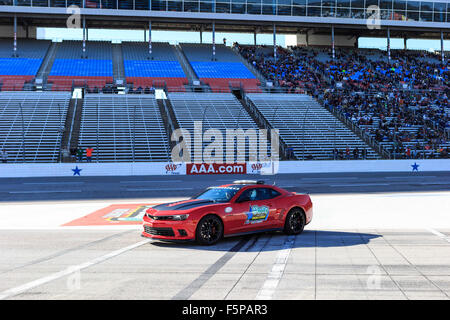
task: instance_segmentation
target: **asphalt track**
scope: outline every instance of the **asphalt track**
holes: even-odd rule
[[[313,194],[393,192],[409,192],[450,190],[450,172],[441,172],[380,173],[352,173],[296,174],[281,174],[272,176],[242,175],[209,175],[189,176],[185,175],[159,176],[138,176],[94,177],[34,178],[6,178],[0,179],[0,201],[31,201],[56,200],[120,199],[144,198],[161,197],[189,197],[209,186],[224,184],[240,179],[261,179],[270,184],[274,183],[288,190]]]
[[[94,177],[0,179],[0,299],[254,299],[450,299],[450,172],[445,172],[407,173],[279,175],[261,178],[293,191],[310,193],[315,204],[314,219],[300,236],[287,236],[281,233],[271,233],[226,239],[214,246],[204,247],[194,243],[178,244],[153,241],[140,238],[140,225],[65,227],[63,223],[110,204],[150,202],[189,196],[209,185],[226,183],[239,178],[256,178],[251,176]]]

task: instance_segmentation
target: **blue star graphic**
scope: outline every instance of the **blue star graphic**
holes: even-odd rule
[[[80,173],[82,169],[79,169],[77,165],[75,169],[71,169],[74,173],[73,172],[73,176],[77,175],[80,176]]]
[[[413,171],[418,171],[418,169],[419,165],[415,162],[412,166],[411,164],[412,170]]]

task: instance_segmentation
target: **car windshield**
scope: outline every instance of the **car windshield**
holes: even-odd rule
[[[239,190],[239,188],[229,187],[212,187],[207,189],[198,195],[194,197],[193,198],[193,199],[197,199],[210,200],[216,202],[226,202],[230,201],[233,197]]]

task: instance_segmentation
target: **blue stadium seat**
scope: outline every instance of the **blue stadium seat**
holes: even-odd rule
[[[194,70],[199,78],[225,78],[248,79],[255,79],[255,77],[245,66],[245,65],[239,62],[206,62],[192,61],[191,64]]]
[[[178,61],[169,61],[137,60],[125,60],[124,63],[125,73],[127,77],[177,77],[184,78],[185,75],[181,66]]]
[[[56,59],[50,72],[50,76],[74,76],[97,77],[113,77],[113,68],[111,60],[68,59]]]
[[[30,75],[34,76],[38,71],[42,62],[42,59],[38,59],[16,58],[0,58],[0,75]]]

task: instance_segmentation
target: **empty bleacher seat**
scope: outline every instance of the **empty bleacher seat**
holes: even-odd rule
[[[210,86],[213,92],[222,92],[224,89],[229,92],[230,82],[238,83],[245,88],[253,91],[257,90],[260,83],[253,74],[240,60],[236,53],[229,48],[223,45],[216,45],[215,61],[212,61],[212,44],[181,44],[183,51],[190,62],[192,67],[199,79]]]
[[[134,161],[168,161],[170,157],[167,136],[157,103],[153,95],[125,95],[103,94],[87,94],[84,100],[79,139],[79,146],[85,148],[89,146],[95,149],[93,160],[101,162],[133,161],[133,142],[134,144]]]
[[[194,122],[203,120],[202,124],[204,131],[211,129],[217,129],[222,132],[224,139],[224,146],[223,153],[225,162],[226,145],[225,143],[226,129],[241,129],[245,130],[250,129],[258,129],[256,124],[233,94],[229,93],[171,93],[167,96],[170,100],[177,120],[180,127],[188,130],[192,136],[194,132]],[[246,147],[246,160],[248,160],[249,155]],[[204,146],[210,144],[205,141]],[[193,150],[190,155],[193,156]]]
[[[135,88],[140,87],[151,87],[156,83],[165,83],[170,92],[172,87],[178,91],[184,91],[184,85],[188,82],[183,70],[171,46],[167,43],[153,43],[151,58],[149,52],[148,44],[141,42],[123,42],[122,47],[124,62],[125,75],[128,83],[132,83]]]
[[[371,149],[354,133],[310,96],[301,94],[248,94],[247,97],[252,104],[257,108],[274,129],[279,129],[280,137],[288,147],[292,148],[297,159],[302,159],[311,154],[315,160],[328,160],[332,158],[332,152],[334,148],[341,150],[346,148],[347,146],[353,150],[356,146],[360,150],[364,148],[368,151],[368,158],[378,158],[377,154]]]
[[[0,75],[1,91],[21,91],[25,83],[31,81],[38,72],[50,44],[50,41],[40,40],[33,40],[21,39],[17,40],[17,46],[16,57],[13,57],[13,40],[1,39],[0,42]]]
[[[54,63],[51,71],[49,76],[66,76],[89,77],[113,77],[112,68],[112,60],[99,60],[77,59],[56,59]]]
[[[67,111],[70,99],[70,93],[34,92],[2,92],[0,95],[0,149],[4,148],[8,154],[8,162],[57,162],[58,160],[62,133],[60,129],[65,123]]]
[[[93,88],[95,87],[102,88],[108,83],[112,83],[113,79],[112,47],[110,42],[94,41],[86,42],[86,58],[82,58],[82,41],[63,41],[59,46],[55,59],[48,78],[49,82],[53,83],[52,90],[71,90],[73,82]]]

